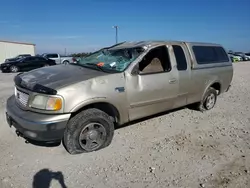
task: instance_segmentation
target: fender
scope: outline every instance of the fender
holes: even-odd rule
[[[64,64],[65,60],[66,61],[70,63],[71,61],[67,59],[63,58],[61,58],[61,64]]]
[[[97,103],[107,103],[115,107],[119,113],[120,117],[119,125],[120,124],[121,124],[125,123],[129,121],[128,112],[126,109],[127,108],[122,108],[122,107],[116,104],[115,104],[109,100],[105,97],[96,97],[94,98],[88,99],[80,103],[76,106],[71,109],[70,112],[71,113],[76,112],[81,109],[85,107],[86,106]]]
[[[211,81],[209,84],[205,84],[207,85],[204,91],[203,92],[201,100],[202,100],[205,94],[209,87],[215,83],[219,83],[221,86],[221,82],[218,80],[214,80],[216,81]]]

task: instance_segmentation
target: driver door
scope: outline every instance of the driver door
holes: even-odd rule
[[[155,48],[148,52],[143,59],[137,66],[138,70],[136,74],[126,76],[126,80],[127,96],[130,108],[129,109],[129,115],[130,121],[133,120],[145,117],[165,111],[173,108],[177,99],[179,88],[178,77],[178,73],[176,69],[176,66],[172,66],[169,55],[168,50],[166,46],[162,46]]]
[[[38,62],[36,57],[29,57],[25,59],[23,63],[24,65],[24,69],[27,71],[32,70],[38,68],[39,68],[40,64],[39,66],[39,62]]]

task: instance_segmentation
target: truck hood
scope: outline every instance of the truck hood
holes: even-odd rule
[[[82,67],[75,65],[67,64],[69,65],[56,65],[54,66],[41,68],[33,70],[26,73],[22,73],[16,76],[15,81],[16,85],[20,85],[19,86],[27,89],[33,91],[38,85],[41,86],[54,90],[56,90],[65,86],[79,82],[103,75],[107,75],[108,73],[103,72],[87,68]]]

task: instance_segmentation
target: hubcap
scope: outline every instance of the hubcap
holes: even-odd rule
[[[11,69],[12,72],[17,72],[18,70],[18,68],[14,66],[12,66]]]
[[[205,105],[208,110],[210,110],[212,107],[213,109],[213,107],[215,103],[215,95],[212,93],[210,93],[207,97]]]
[[[87,151],[92,151],[97,149],[103,145],[105,141],[106,137],[106,131],[103,125],[99,123],[90,123],[82,130],[79,136],[79,143],[82,148]]]

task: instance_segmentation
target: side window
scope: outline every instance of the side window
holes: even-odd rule
[[[58,58],[58,55],[56,54],[47,54],[46,57],[49,58]]]
[[[27,57],[26,56],[25,61],[33,61],[35,59],[32,57]]]
[[[40,57],[36,57],[35,60],[36,61],[44,61],[44,58]]]
[[[198,64],[206,64],[219,63],[227,61],[229,61],[228,57],[226,53],[222,47],[210,46],[193,46],[193,51],[194,53]]]
[[[180,71],[187,70],[187,63],[186,59],[185,54],[181,46],[175,45],[173,45],[173,48],[175,56],[177,63],[177,69]]]
[[[223,48],[221,47],[216,47],[214,48],[217,55],[219,61],[221,62],[225,62],[229,61],[228,55],[227,54]]]
[[[160,46],[162,47],[157,47],[148,52],[149,53],[145,55],[143,59],[139,64],[139,68],[140,74],[150,74],[164,72],[169,72],[171,69],[171,65],[167,47],[165,46]]]

